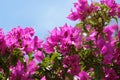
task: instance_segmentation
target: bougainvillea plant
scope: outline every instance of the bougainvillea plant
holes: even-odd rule
[[[71,10],[71,12],[68,16],[67,18],[73,21],[79,20],[78,21],[80,22],[74,27],[70,26],[66,24],[65,25],[58,28],[54,28],[51,32],[50,30],[50,35],[47,37],[45,41],[41,40],[38,36],[34,36],[34,29],[30,27],[23,28],[19,26],[19,27],[14,28],[6,34],[5,35],[2,29],[0,29],[0,80],[120,80],[120,28],[118,24],[118,18],[120,18],[120,4],[116,3],[116,1],[114,0],[100,0],[99,2],[93,1],[89,4],[87,0],[78,0],[78,2],[74,3],[75,11]],[[111,23],[111,21],[113,21],[116,23]]]

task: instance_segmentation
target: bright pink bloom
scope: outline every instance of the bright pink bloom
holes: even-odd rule
[[[35,52],[34,56],[37,61],[41,62],[44,58],[44,56],[42,52],[41,51],[35,50]]]
[[[106,43],[104,39],[100,38],[97,40],[97,42],[98,50],[99,48],[101,55],[102,53],[104,58],[103,63],[108,64],[112,63],[113,57],[114,48],[113,47],[111,44],[112,43]]]
[[[79,48],[81,45],[81,39],[80,30],[78,28],[69,26],[66,24],[64,26],[60,27],[59,31],[57,28],[53,29],[53,31],[49,33],[51,34],[49,37],[48,36],[46,41],[43,45],[44,50],[48,53],[53,53],[54,52],[56,47],[57,47],[58,51],[59,51],[63,54],[66,54],[67,53],[70,46],[73,45],[77,48]]]
[[[77,80],[90,80],[88,75],[85,71],[81,71],[77,76]]]
[[[109,15],[111,16],[115,16],[116,15],[117,7],[117,2],[116,4],[115,0],[101,0],[102,5],[103,4],[105,4],[110,8]]]
[[[63,63],[63,67],[66,68],[70,67],[69,68],[71,69],[68,69],[68,72],[73,75],[77,75],[80,71],[79,59],[78,55],[74,54],[76,55],[66,56],[65,56],[62,63]]]
[[[7,33],[7,35],[5,36],[6,45],[10,48],[12,51],[14,48],[22,48],[26,46],[29,46],[28,44],[30,44],[31,43],[32,37],[34,33],[34,30],[32,28],[28,28],[28,27],[24,29],[22,28],[20,26],[16,28],[14,28],[10,32]],[[27,44],[27,45],[26,45]]]
[[[4,39],[5,36],[1,28],[0,29],[0,52],[3,54],[5,54],[6,48],[7,48],[6,43]]]
[[[66,17],[69,19],[74,21],[78,19],[79,14],[77,12],[73,12],[71,9],[71,13]]]
[[[89,10],[89,6],[87,0],[78,0],[78,3],[74,3],[74,6],[76,9],[77,10],[73,12],[72,10],[71,12],[68,16],[68,20],[69,19],[74,21],[78,19],[80,20],[83,20],[87,17],[90,12]]]
[[[11,66],[10,71],[11,69],[10,80],[34,80],[32,78],[32,74],[34,74],[34,73],[38,68],[38,67],[35,61],[33,60],[29,62],[28,61],[26,58],[26,63],[27,61],[26,65],[28,66],[24,66],[24,64],[23,64],[19,61],[18,61],[16,66],[14,67],[15,66]]]
[[[44,76],[39,80],[46,80],[46,77]]]

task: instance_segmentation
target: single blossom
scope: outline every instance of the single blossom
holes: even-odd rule
[[[87,72],[83,71],[82,71],[76,76],[77,78],[77,80],[90,80],[88,75]]]
[[[44,59],[44,55],[41,51],[35,50],[35,52],[34,56],[36,60],[40,62]]]
[[[42,45],[43,41],[42,40],[37,37],[39,36],[35,36],[34,39],[33,39],[31,44],[33,44],[34,50],[36,50],[42,48]]]
[[[66,17],[69,19],[74,21],[78,19],[79,14],[77,12],[73,12],[71,9],[71,13]]]
[[[75,21],[75,20],[80,19],[78,20],[83,20],[87,17],[90,12],[89,6],[87,0],[78,0],[78,3],[74,3],[74,8],[75,6],[76,11],[70,11],[72,12],[68,15],[68,19]]]
[[[46,77],[44,76],[39,80],[46,80]]]

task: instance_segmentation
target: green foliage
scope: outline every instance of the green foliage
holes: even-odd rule
[[[66,74],[66,78],[70,79],[68,80],[73,80],[73,76],[71,74],[67,73]]]
[[[117,25],[118,23],[118,18],[116,16],[112,18],[116,21]]]
[[[3,77],[2,73],[0,73],[0,80],[4,80]]]
[[[31,53],[28,53],[29,61],[31,61],[34,57],[33,56],[33,52],[29,52]]]
[[[11,62],[10,60],[11,65],[15,66],[17,64],[18,60],[18,59],[23,60],[19,58],[21,58],[21,57],[20,53],[21,55],[21,50],[16,48],[16,50],[15,48],[12,55],[11,53],[11,59],[10,57]]]
[[[95,80],[101,80],[104,76],[103,69],[102,71],[102,66],[98,64],[95,64],[94,69],[95,76]]]
[[[55,80],[58,79],[56,80],[61,80],[58,76],[59,73],[62,68],[62,62],[61,61],[62,57],[61,59],[61,54],[56,52],[50,55],[47,55],[47,57],[45,57],[43,61],[39,64],[41,68],[39,69],[40,75],[46,75],[46,77],[48,80],[52,80],[50,79]],[[41,74],[41,72],[42,72],[42,73]]]

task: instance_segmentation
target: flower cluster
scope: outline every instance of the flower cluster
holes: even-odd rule
[[[76,10],[74,13],[71,9],[71,13],[68,17],[69,19],[74,21],[75,20],[80,19],[78,20],[83,20],[88,16],[90,12],[89,7],[90,7],[87,1],[88,0],[78,0],[78,3],[74,3],[74,8],[75,6]]]
[[[115,0],[109,0],[111,1],[103,0],[99,1],[102,3],[100,4],[104,4],[110,8],[109,13],[110,16],[113,16],[118,15],[119,18],[119,4],[116,3]]]
[[[119,72],[120,66],[119,62],[120,60],[120,50],[119,52],[120,46],[120,34],[117,18],[120,18],[120,14],[119,10],[120,8],[118,2],[117,4],[115,0],[100,0],[100,2],[93,2],[90,4],[85,0],[78,0],[78,3],[75,3],[74,6],[76,10],[77,11],[70,11],[72,12],[68,15],[68,19],[72,20],[74,21],[78,19],[81,22],[76,25],[81,29],[84,29],[80,31],[83,35],[83,39],[82,46],[84,50],[82,50],[79,56],[80,56],[81,69],[82,67],[84,68],[83,70],[87,72],[85,73],[89,73],[89,77],[91,77],[91,79],[106,80],[110,79],[113,80],[118,80],[120,77],[120,70]],[[109,24],[112,19],[116,19],[116,23],[111,25]],[[89,80],[88,77],[85,79],[82,80]],[[93,78],[93,71],[94,73],[95,78]],[[89,62],[93,62],[93,64],[89,64]],[[92,57],[94,59],[92,59],[88,57]],[[97,66],[94,66],[94,62],[95,64]],[[91,71],[90,69],[92,68],[93,70]],[[98,74],[102,76],[97,76]],[[96,72],[99,71],[99,73]]]
[[[57,50],[64,55],[65,53],[66,55],[69,51],[70,46],[72,46],[72,45],[76,47],[77,48],[79,48],[81,45],[81,37],[80,30],[76,27],[68,26],[66,23],[64,26],[60,27],[59,31],[57,28],[54,28],[52,32],[49,33],[52,34],[48,37],[47,37],[46,41],[43,46],[46,52],[48,53],[52,53],[56,50]]]
[[[87,19],[87,17],[91,17],[89,16],[93,15],[94,12],[97,12],[103,10],[103,8],[103,7],[107,7],[105,8],[104,9],[105,9],[107,14],[110,14],[108,15],[113,17],[116,16],[120,17],[120,4],[118,4],[114,1],[116,0],[108,0],[110,1],[106,0],[100,0],[100,4],[101,2],[100,6],[98,2],[93,2],[90,4],[89,5],[87,0],[78,0],[78,2],[76,3],[74,3],[74,8],[75,6],[76,11],[71,10],[71,12],[68,16],[67,18],[74,21],[77,20],[77,19],[82,21],[83,19],[83,21]]]
[[[32,74],[39,68],[38,63],[39,62],[40,62],[44,59],[44,55],[40,49],[41,47],[42,49],[42,40],[40,39],[36,36],[34,36],[34,30],[33,28],[29,28],[27,27],[24,29],[19,26],[20,27],[14,28],[5,35],[3,33],[1,28],[0,31],[0,39],[1,45],[0,49],[1,53],[0,54],[0,58],[2,65],[0,65],[1,70],[0,71],[5,71],[3,72],[10,75],[10,80],[16,80],[20,79],[21,80],[26,79],[24,80],[32,79]],[[10,69],[7,71],[5,70]],[[6,76],[7,78],[7,75]]]
[[[71,13],[66,17],[73,21],[78,20],[79,20],[79,22],[75,27],[69,26],[66,24],[58,28],[56,26],[52,31],[48,32],[51,34],[45,39],[47,40],[43,41],[37,36],[34,36],[34,29],[30,27],[23,28],[20,26],[14,28],[6,34],[5,35],[2,29],[0,29],[0,80],[75,80],[73,79],[82,80],[119,80],[120,78],[120,29],[118,23],[118,18],[120,18],[120,4],[118,4],[113,0],[100,0],[100,2],[92,2],[89,4],[87,0],[78,0],[78,2],[74,3],[74,8],[75,6],[76,11],[71,10]],[[114,19],[117,22],[113,24],[110,24],[110,21]]]
[[[33,38],[32,38],[34,34],[34,32],[33,28],[29,28],[27,27],[24,29],[23,29],[20,27],[16,28],[13,28],[10,32],[9,31],[5,37],[6,45],[12,49],[10,50],[14,50],[15,48],[19,48],[23,50],[24,51],[26,52],[24,53],[28,53],[34,50],[34,51],[39,48],[41,47],[42,41],[41,39],[40,41],[36,35],[33,40]]]

